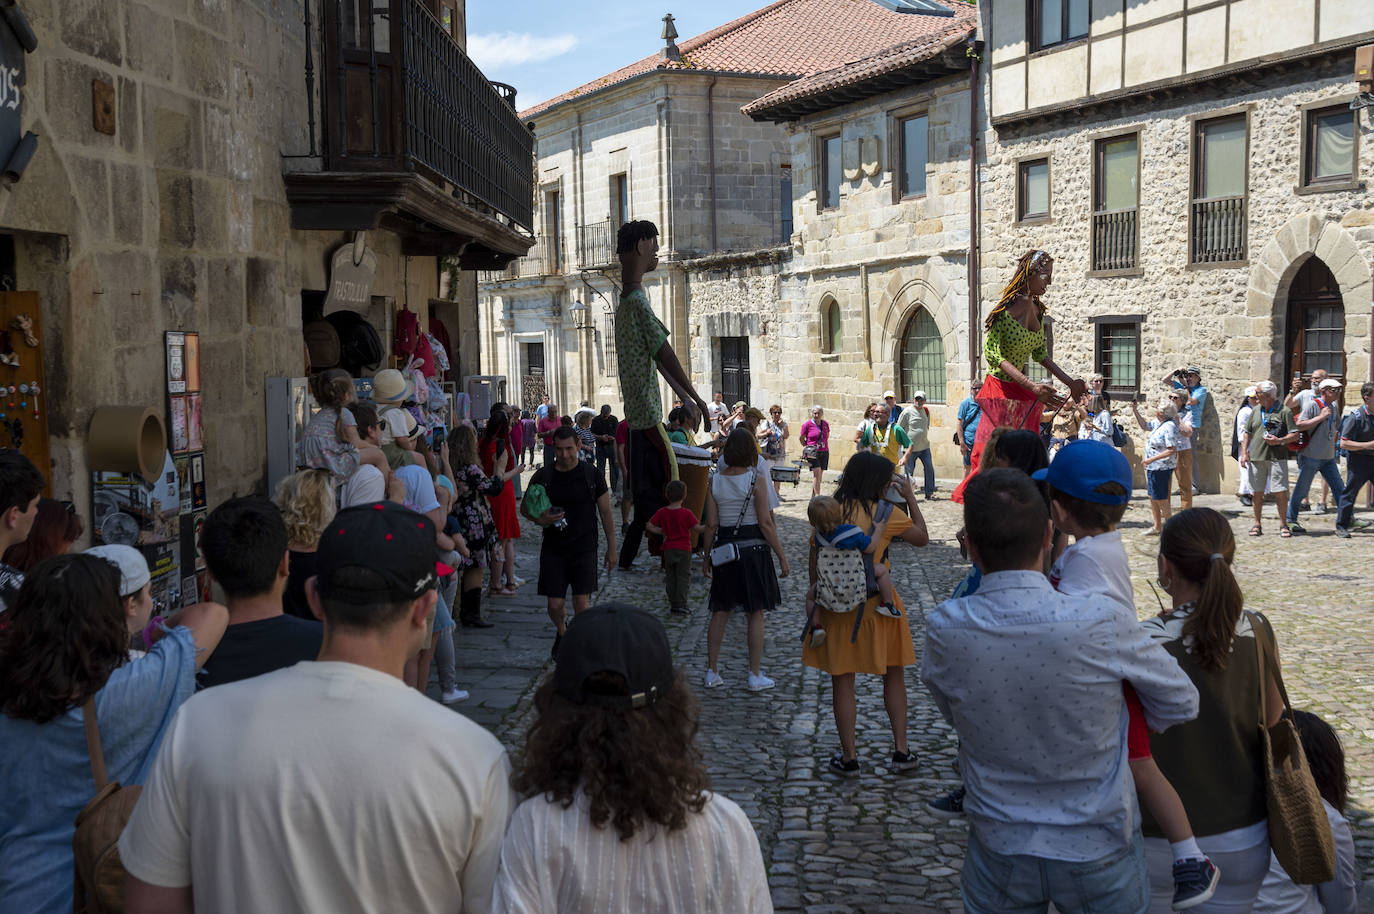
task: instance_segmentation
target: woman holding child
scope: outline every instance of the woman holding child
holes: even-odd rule
[[[961,504],[964,484],[978,470],[987,440],[995,428],[1006,426],[1022,429],[1039,430],[1043,405],[1057,400],[1053,384],[1032,381],[1024,372],[1029,360],[1033,359],[1068,387],[1071,400],[1078,401],[1088,389],[1083,380],[1070,378],[1048,355],[1045,330],[1046,305],[1040,299],[1052,281],[1053,258],[1044,251],[1033,250],[1020,257],[1013,280],[1003,289],[999,302],[985,321],[984,352],[988,373],[976,398],[982,413],[970,458],[970,470],[951,498]]]
[[[1221,878],[1210,901],[1191,909],[1200,912],[1250,912],[1270,865],[1260,725],[1273,726],[1284,712],[1278,653],[1273,631],[1262,614],[1243,612],[1244,597],[1231,569],[1236,543],[1226,518],[1210,508],[1189,508],[1170,518],[1163,528],[1157,562],[1159,584],[1172,598],[1171,610],[1142,624],[1174,656],[1199,691],[1200,709],[1196,720],[1150,735],[1150,747],[1158,766],[1180,797],[1201,848],[1221,870]],[[1169,912],[1174,888],[1170,847],[1146,808],[1143,818],[1147,868],[1152,889],[1151,912]],[[1257,642],[1263,653],[1263,682],[1256,648]]]
[[[834,712],[841,751],[830,759],[829,768],[841,776],[856,777],[862,772],[856,748],[856,716],[855,674],[862,673],[883,676],[884,700],[895,742],[889,765],[894,770],[907,770],[916,766],[916,757],[907,744],[907,696],[903,668],[916,663],[911,633],[899,594],[894,594],[895,617],[878,613],[879,595],[870,596],[858,619],[858,632],[854,632],[855,614],[837,614],[818,607],[815,622],[825,634],[824,639],[809,635],[803,651],[803,663],[832,675]],[[880,455],[864,452],[849,459],[833,498],[839,502],[843,521],[870,533],[880,502],[894,483],[905,503],[906,513],[893,511],[881,532],[873,531],[878,544],[873,550],[874,561],[890,566],[887,555],[889,544],[899,540],[915,546],[925,546],[929,540],[926,525],[908,476],[894,475],[892,464]],[[809,565],[810,584],[814,588],[817,579],[816,544],[813,537]]]

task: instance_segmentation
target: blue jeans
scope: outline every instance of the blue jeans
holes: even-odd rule
[[[934,494],[936,486],[931,449],[927,448],[918,452],[908,448],[905,463],[905,471],[908,476],[912,474],[916,461],[920,460],[923,466],[924,495],[928,498]]]
[[[1344,484],[1339,471],[1338,460],[1334,457],[1322,459],[1305,457],[1300,454],[1297,459],[1299,470],[1296,483],[1290,495],[1287,513],[1287,523],[1297,523],[1298,507],[1307,496],[1314,476],[1320,473],[1325,480],[1332,494],[1343,492]]]
[[[1072,862],[1018,855],[1004,855],[991,851],[979,840],[976,828],[970,828],[967,852],[962,871],[962,897],[967,914],[1037,914],[1047,911],[1051,900],[1063,914],[1109,911],[1115,914],[1144,914],[1148,907],[1149,895],[1142,837],[1137,831],[1130,845],[1089,862]]]

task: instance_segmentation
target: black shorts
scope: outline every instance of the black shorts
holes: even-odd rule
[[[540,567],[536,593],[544,597],[566,598],[568,588],[575,595],[589,595],[597,592],[597,550],[580,550],[569,554],[560,549],[545,547],[540,551]]]
[[[816,457],[810,459],[810,468],[814,470],[817,468],[824,470],[829,470],[829,459],[830,453],[827,449],[826,451],[820,451]]]

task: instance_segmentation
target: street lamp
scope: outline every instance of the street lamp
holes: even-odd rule
[[[580,331],[591,329],[590,314],[590,308],[580,300],[575,300],[569,309],[569,313],[573,318],[575,328]]]

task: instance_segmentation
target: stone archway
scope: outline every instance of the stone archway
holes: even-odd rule
[[[915,311],[923,307],[934,319],[943,341],[947,364],[958,364],[965,350],[957,336],[950,314],[948,303],[951,289],[947,280],[937,272],[927,275],[923,269],[918,276],[912,277],[904,271],[894,273],[888,281],[882,296],[884,302],[879,317],[881,340],[879,351],[884,362],[895,367],[899,355],[902,333]]]
[[[1371,276],[1370,268],[1353,237],[1339,224],[1310,213],[1295,218],[1284,224],[1256,258],[1251,269],[1247,293],[1248,315],[1253,318],[1269,318],[1272,322],[1270,357],[1265,376],[1274,377],[1282,371],[1285,347],[1288,290],[1302,266],[1312,257],[1317,257],[1330,269],[1339,288],[1345,311],[1345,342],[1348,367],[1347,384],[1358,385],[1369,378]]]

